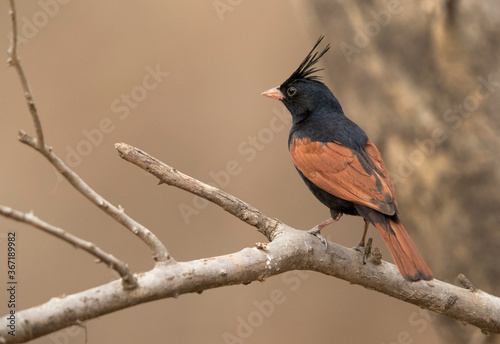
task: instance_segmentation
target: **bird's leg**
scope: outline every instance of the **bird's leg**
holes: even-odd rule
[[[366,236],[369,225],[369,222],[365,219],[364,218],[365,223],[363,235],[360,241],[355,248],[356,250],[364,252],[365,242]]]
[[[329,219],[317,225],[310,230],[308,232],[315,235],[320,233],[321,230],[325,227],[329,225],[334,222],[334,219],[332,218]]]
[[[327,249],[327,241],[321,234],[321,230],[335,221],[339,220],[343,214],[343,213],[332,210],[331,211],[332,218],[329,219],[317,225],[307,232],[319,238],[321,242],[325,244],[325,245]]]
[[[363,250],[363,258],[362,260],[363,264],[366,264],[366,260],[367,260],[371,253],[372,244],[373,240],[373,238],[369,238]]]
[[[367,231],[369,226],[369,222],[365,219],[364,218],[365,225],[363,235],[359,243],[358,242],[358,246],[363,247],[365,246],[365,242]]]

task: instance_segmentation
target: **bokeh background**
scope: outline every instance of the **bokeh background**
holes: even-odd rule
[[[20,54],[41,118],[47,141],[95,190],[160,236],[175,259],[185,261],[234,252],[264,239],[257,231],[215,206],[197,203],[191,194],[163,185],[158,187],[156,179],[119,158],[113,146],[115,142],[131,143],[191,176],[214,184],[295,228],[308,229],[328,217],[328,210],[313,198],[293,168],[286,145],[291,120],[281,103],[260,96],[261,92],[282,83],[295,69],[322,33],[333,48],[322,61],[324,80],[340,100],[347,114],[358,123],[380,148],[395,182],[404,222],[437,277],[453,284],[461,271],[480,289],[499,295],[500,221],[499,110],[500,106],[499,37],[500,6],[492,0],[474,4],[457,1],[283,1],[216,0],[203,2],[43,0],[17,3],[21,39]],[[248,285],[222,288],[136,306],[86,322],[86,330],[77,326],[39,339],[34,343],[84,343],[134,343],[468,343],[499,342],[469,326],[464,326],[380,294],[313,272],[293,272]],[[149,270],[154,265],[147,247],[72,189],[40,155],[17,141],[17,130],[34,131],[17,76],[11,67],[0,71],[0,203],[24,211],[32,211],[42,219],[94,243],[128,263],[134,272]],[[0,252],[6,252],[5,233],[15,231],[18,237],[18,306],[23,309],[44,303],[51,298],[74,293],[117,279],[116,274],[85,253],[30,227],[0,217]],[[363,228],[362,219],[346,217],[323,231],[327,239],[352,247],[358,242]],[[7,52],[10,29],[7,1],[0,2],[0,48]],[[265,315],[258,306],[276,290],[282,291],[285,299]],[[388,261],[391,257],[374,229],[369,232]],[[6,293],[1,293],[0,313],[6,314]],[[235,161],[239,168],[229,175],[226,168]],[[4,287],[6,275],[1,268],[0,281]]]

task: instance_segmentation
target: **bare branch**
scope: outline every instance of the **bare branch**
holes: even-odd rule
[[[171,259],[166,248],[163,244],[153,233],[124,213],[123,209],[114,206],[98,194],[73,171],[53,152],[51,147],[45,145],[43,132],[41,124],[27,79],[24,73],[18,54],[18,41],[17,20],[14,0],[9,0],[10,6],[10,14],[12,25],[12,39],[8,53],[9,55],[8,64],[15,67],[18,73],[36,130],[37,135],[36,139],[23,132],[19,133],[19,140],[35,149],[47,158],[51,163],[70,183],[76,189],[106,213],[139,237],[150,247],[153,252],[154,259],[161,262],[165,262]]]
[[[112,255],[104,251],[92,243],[84,240],[64,231],[63,229],[56,227],[41,220],[31,213],[24,213],[2,205],[0,205],[0,214],[8,218],[21,222],[29,224],[59,238],[71,244],[77,248],[80,248],[93,255],[113,269],[122,277],[123,288],[129,290],[137,287],[137,281],[130,271],[127,265]]]
[[[42,305],[16,313],[18,321],[15,337],[7,336],[7,327],[0,325],[0,343],[3,338],[8,343],[16,343],[39,337],[71,325],[139,304],[165,298],[177,297],[182,294],[200,292],[209,289],[264,280],[269,277],[293,270],[311,270],[337,277],[396,298],[451,317],[493,333],[500,333],[500,299],[480,291],[475,292],[439,281],[435,279],[429,282],[408,282],[399,273],[395,265],[382,261],[379,266],[370,263],[362,264],[362,253],[333,243],[328,242],[328,249],[314,236],[306,232],[293,229],[279,222],[274,241],[264,246],[247,248],[232,254],[187,262],[177,262],[168,265],[158,264],[153,269],[138,276],[139,287],[131,291],[123,290],[117,281],[61,298],[54,298]]]
[[[314,235],[294,229],[274,219],[275,226],[270,231],[273,241],[265,245],[261,243],[252,248],[247,248],[233,254],[188,262],[172,262],[168,264],[157,264],[154,269],[138,276],[138,287],[131,291],[124,290],[117,281],[62,298],[55,298],[42,305],[16,313],[18,319],[15,337],[9,336],[7,327],[0,325],[0,342],[15,343],[39,337],[71,325],[138,304],[224,286],[262,281],[269,277],[293,270],[312,270],[345,280],[413,304],[479,327],[485,332],[500,333],[500,299],[479,290],[474,292],[435,279],[431,281],[407,282],[394,265],[381,260],[373,265],[371,257],[363,264],[363,253],[329,242],[327,250]],[[168,181],[175,185],[182,185],[185,190],[205,189],[205,184],[179,172],[137,149],[124,144],[118,146],[124,159],[128,153],[137,155],[138,165],[149,166],[159,174],[166,165],[171,177],[182,179]],[[259,223],[266,223],[267,218],[256,209],[238,199],[211,186],[208,192],[199,192],[203,197],[216,202],[233,214],[244,214],[251,208],[250,216],[237,216],[255,226]]]
[[[34,100],[26,77],[18,55],[18,39],[17,20],[15,8],[15,0],[9,0],[10,8],[9,14],[10,14],[12,26],[12,31],[11,44],[8,51],[8,59],[7,64],[15,68],[19,76],[27,104],[30,111],[35,128],[38,143],[37,147],[40,151],[45,146],[44,137],[40,119],[38,115]]]
[[[14,0],[10,0],[13,31],[12,45],[9,49],[9,64],[15,66],[20,78],[37,133],[36,138],[20,132],[20,141],[39,151],[76,189],[105,212],[141,238],[152,250],[159,263],[153,269],[138,276],[135,289],[131,290],[122,287],[119,280],[62,298],[54,298],[42,305],[16,313],[16,336],[9,335],[7,326],[8,316],[3,316],[0,321],[0,343],[12,343],[23,342],[93,318],[142,303],[225,286],[261,281],[269,277],[293,270],[311,270],[342,279],[367,288],[479,327],[485,332],[500,333],[500,299],[480,290],[464,289],[438,280],[411,282],[405,280],[394,265],[381,260],[380,251],[375,247],[372,254],[364,253],[329,242],[326,249],[318,239],[308,233],[291,228],[277,220],[265,216],[257,209],[233,196],[184,174],[150,156],[137,148],[122,143],[115,145],[122,158],[137,165],[157,177],[163,183],[181,188],[216,204],[248,224],[256,227],[273,242],[266,244],[258,243],[255,247],[247,248],[233,254],[188,262],[176,262],[170,258],[164,245],[154,234],[124,213],[122,208],[114,206],[94,191],[45,144],[41,125],[29,86],[21,66],[17,51],[17,30]],[[38,219],[32,215],[17,212],[5,207],[0,207],[1,214],[36,226],[73,243],[78,242],[94,254],[99,254],[92,245]]]
[[[177,187],[213,202],[241,220],[255,227],[261,232],[272,242],[276,230],[279,220],[268,217],[255,208],[239,199],[217,188],[211,186],[182,173],[177,170],[142,151],[125,143],[116,143],[115,146],[119,153],[121,158],[134,164],[157,177],[160,181],[160,184],[166,184]]]
[[[105,199],[95,191],[72,170],[54,153],[50,147],[44,146],[41,150],[37,148],[37,140],[23,132],[19,132],[19,140],[38,151],[50,161],[50,162],[65,179],[78,191],[107,214],[135,234],[151,248],[155,260],[161,262],[172,260],[166,248],[156,235],[148,229],[127,215],[121,207],[116,207]]]
[[[463,273],[460,273],[458,276],[458,280],[463,286],[465,288],[473,292],[477,291],[477,289]]]
[[[375,269],[369,273],[359,273],[359,262],[363,260],[363,255],[351,257],[346,265],[338,268],[334,268],[335,262],[329,261],[333,266],[323,264],[325,257],[320,257],[309,265],[305,266],[299,264],[295,269],[309,269],[325,273],[380,292],[434,311],[477,326],[483,329],[494,326],[495,330],[486,329],[492,332],[500,332],[500,299],[485,293],[481,295],[491,299],[492,308],[484,309],[480,316],[469,317],[472,308],[478,310],[485,305],[467,301],[467,305],[461,304],[464,298],[470,299],[472,293],[466,289],[460,288],[435,279],[428,282],[407,282],[397,271],[392,264],[381,262],[379,249],[375,247],[369,259],[370,263],[362,267],[371,266]],[[269,233],[271,239],[278,237],[290,235],[291,228],[276,220],[271,219],[262,214],[256,209],[235,197],[184,174],[165,164],[141,150],[123,143],[114,144],[122,158],[133,163],[154,175],[163,182],[180,188],[198,195],[220,206],[240,219]],[[346,254],[333,251],[333,255],[342,259],[346,259]],[[339,250],[342,246],[328,242],[328,253],[333,245]],[[248,209],[252,209],[251,216],[240,216]],[[303,242],[289,243],[292,247],[302,246]],[[304,259],[304,257],[297,257],[294,259]],[[237,210],[240,206],[244,210]]]

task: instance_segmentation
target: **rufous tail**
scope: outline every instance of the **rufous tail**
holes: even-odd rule
[[[406,279],[411,281],[426,280],[430,280],[433,278],[432,273],[428,266],[423,259],[417,248],[406,231],[403,225],[397,216],[384,216],[384,220],[379,222],[372,222],[378,230],[383,238],[400,272]]]

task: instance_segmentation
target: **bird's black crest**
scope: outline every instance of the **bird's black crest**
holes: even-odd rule
[[[289,81],[300,79],[317,80],[321,79],[322,76],[310,75],[322,70],[324,69],[314,68],[314,66],[323,55],[330,49],[329,43],[324,50],[320,53],[314,51],[320,43],[323,40],[324,36],[320,36],[316,43],[310,52],[297,69],[288,79],[285,83]]]

